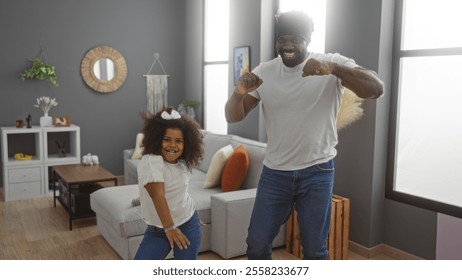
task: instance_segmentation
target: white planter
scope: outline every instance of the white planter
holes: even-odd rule
[[[53,125],[53,120],[51,116],[48,116],[48,114],[43,115],[45,116],[40,117],[40,126],[43,127],[52,127]]]
[[[193,107],[186,107],[187,115],[194,119],[195,119],[195,111]]]

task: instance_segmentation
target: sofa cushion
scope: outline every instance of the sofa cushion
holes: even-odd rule
[[[203,159],[201,163],[198,168],[200,170],[206,173],[210,165],[212,158],[218,150],[225,146],[229,144],[232,136],[228,135],[217,134],[209,132],[204,132],[204,138],[203,138],[205,149]]]
[[[263,162],[266,152],[266,144],[261,142],[237,136],[233,136],[231,140],[232,147],[236,147],[240,145],[244,146],[247,152],[249,159],[249,167],[247,175],[240,189],[245,189],[256,188],[258,185],[258,183],[263,166]]]
[[[237,190],[241,186],[245,179],[247,175],[249,164],[249,158],[246,151],[245,147],[243,145],[239,145],[233,152],[227,161],[223,170],[221,185],[223,191],[226,192],[233,191]]]
[[[211,222],[211,195],[222,192],[220,188],[212,188],[204,189],[203,184],[206,174],[202,171],[198,169],[193,169],[189,183],[188,192],[195,202],[195,206],[198,213],[200,219],[203,223],[208,224]]]
[[[209,188],[219,186],[221,183],[223,169],[228,159],[233,152],[233,148],[230,144],[218,150],[213,157],[210,164],[205,178],[203,188]]]
[[[137,167],[140,161],[141,160],[133,159],[126,159],[124,163],[124,177],[125,182],[127,185],[136,184],[138,183],[138,180]]]
[[[119,186],[102,188],[90,194],[90,201],[91,209],[108,222],[119,235],[126,238],[137,235],[143,234],[147,226],[140,216],[140,206],[133,207],[131,203],[132,199],[139,196],[139,192],[138,185],[128,185],[124,186]]]

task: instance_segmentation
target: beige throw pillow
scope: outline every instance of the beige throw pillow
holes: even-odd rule
[[[138,133],[136,137],[135,149],[132,155],[131,159],[141,159],[144,148],[143,149],[142,143],[144,136],[144,134],[142,133]]]
[[[211,160],[210,165],[208,169],[204,183],[204,188],[210,188],[218,186],[221,184],[221,178],[223,169],[228,159],[234,150],[230,144],[218,150],[214,155]]]

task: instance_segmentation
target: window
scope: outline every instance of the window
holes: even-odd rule
[[[308,47],[309,52],[310,51],[322,53],[325,51],[325,40],[326,18],[326,0],[306,0],[302,1],[298,0],[279,0],[279,9],[280,13],[285,12],[292,10],[299,10],[303,11],[313,18],[314,24],[314,30],[312,34],[311,42]]]
[[[459,82],[462,76],[462,38],[459,34],[462,26],[462,18],[459,14],[462,7],[462,2],[455,0],[400,0],[396,2],[395,20],[395,43],[393,53],[393,78],[391,92],[390,121],[386,193],[388,198],[411,204],[434,211],[456,216],[462,217],[462,92]]]
[[[204,49],[205,47],[204,59],[204,129],[217,133],[227,134],[227,124],[224,113],[225,104],[228,98],[228,72],[229,40],[229,0],[204,0],[205,7],[204,38]]]

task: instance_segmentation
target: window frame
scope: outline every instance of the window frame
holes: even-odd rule
[[[399,110],[399,89],[401,76],[400,69],[401,58],[412,57],[450,56],[453,55],[462,55],[462,47],[451,48],[447,48],[408,50],[401,50],[403,26],[404,8],[405,0],[397,0],[395,3],[395,14],[393,46],[392,65],[392,78],[390,94],[389,128],[388,135],[387,167],[386,176],[385,197],[389,199],[437,212],[457,217],[462,218],[462,206],[458,206],[421,197],[401,192],[395,190],[395,177],[396,173],[395,164],[397,156],[397,134]]]

